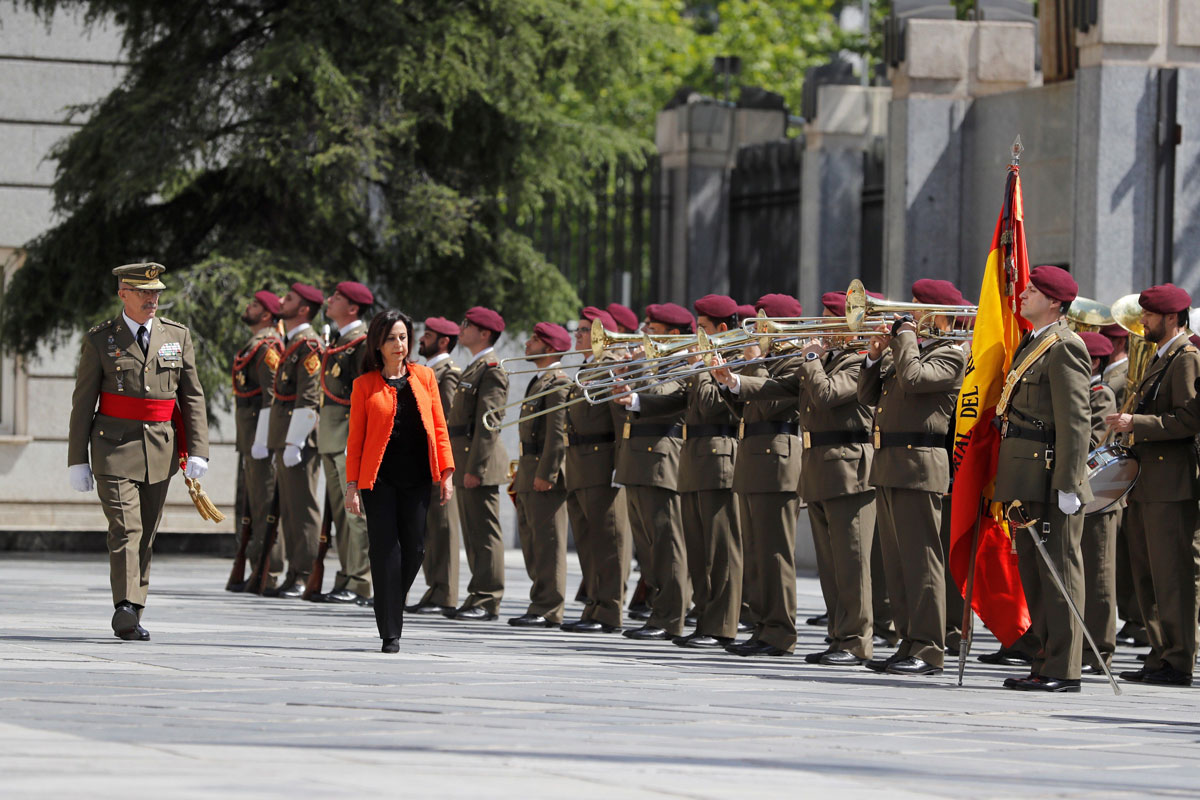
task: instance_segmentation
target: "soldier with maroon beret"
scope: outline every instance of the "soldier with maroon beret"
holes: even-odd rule
[[[606,308],[607,313],[613,318],[617,326],[616,331],[623,333],[629,333],[636,332],[640,326],[640,320],[633,310],[617,302],[612,302]]]

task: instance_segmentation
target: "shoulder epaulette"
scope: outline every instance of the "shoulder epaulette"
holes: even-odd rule
[[[172,320],[164,317],[157,317],[156,315],[155,319],[164,324],[166,324],[181,328],[186,328],[186,326],[181,323]]]
[[[1182,351],[1188,353],[1196,353],[1200,352],[1196,347],[1190,344],[1188,344],[1183,346]]]
[[[88,335],[94,334],[110,326],[114,321],[110,319],[111,320],[106,320],[93,327],[88,331]]]

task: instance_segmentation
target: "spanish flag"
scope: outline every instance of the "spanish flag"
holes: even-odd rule
[[[1030,618],[1007,525],[998,504],[991,501],[997,467],[1000,436],[992,422],[1013,354],[1028,323],[1019,316],[1019,296],[1028,282],[1029,264],[1023,225],[1022,197],[1018,166],[1009,167],[1004,202],[996,227],[982,283],[970,354],[956,411],[953,459],[954,473],[949,561],[951,573],[965,596],[977,516],[979,522],[972,602],[973,609],[1004,646],[1010,646],[1030,627]]]

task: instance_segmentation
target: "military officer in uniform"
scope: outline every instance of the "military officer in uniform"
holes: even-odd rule
[[[418,602],[405,608],[406,612],[420,614],[453,614],[457,605],[459,577],[459,560],[460,538],[457,513],[453,504],[431,503],[428,511],[423,562],[423,572],[428,589]],[[424,320],[424,331],[419,341],[418,354],[426,359],[426,365],[434,370],[443,407],[448,413],[451,407],[462,373],[452,360],[450,354],[456,347],[461,330],[458,324],[441,317],[431,317]]]
[[[617,332],[624,333],[632,333],[638,331],[640,327],[640,323],[638,317],[634,311],[626,306],[616,302],[612,302],[606,308],[607,313],[611,316],[617,327]]]
[[[1086,461],[1091,434],[1089,392],[1092,364],[1083,341],[1067,326],[1064,314],[1077,293],[1077,284],[1066,271],[1051,265],[1031,269],[1028,285],[1021,296],[1021,316],[1033,326],[1013,354],[1012,366],[996,410],[1001,436],[993,499],[1006,503],[1020,501],[1045,547],[1076,607],[1083,608],[1084,588],[1081,543],[1084,521],[1080,508],[1093,498],[1086,477]],[[1035,653],[1028,677],[1006,679],[1005,687],[1026,691],[1077,692],[1080,688],[1083,633],[1028,533],[1014,530],[1022,584],[1032,623],[1024,639]]]
[[[330,592],[315,598],[326,602],[367,604],[372,592],[365,518],[345,512],[346,477],[345,456],[349,424],[350,397],[353,382],[362,372],[367,323],[375,299],[371,290],[360,282],[344,281],[336,286],[325,307],[325,315],[338,329],[323,356],[320,382],[323,396],[319,414],[317,442],[326,484],[326,498],[331,514],[340,566]]]
[[[266,594],[296,599],[302,594],[315,559],[321,526],[321,512],[317,497],[319,463],[316,443],[316,427],[322,394],[320,378],[323,343],[311,324],[324,303],[324,297],[316,287],[296,282],[281,302],[280,316],[285,326],[285,348],[275,375],[271,405],[261,411],[254,447],[257,456],[268,450],[273,454],[280,498],[280,518],[288,564],[284,580],[276,592]]]
[[[1197,500],[1200,496],[1200,473],[1193,439],[1200,429],[1196,411],[1200,364],[1200,353],[1188,340],[1188,311],[1192,301],[1187,292],[1169,283],[1149,288],[1139,296],[1146,339],[1157,347],[1155,356],[1138,386],[1129,390],[1135,393],[1135,414],[1112,414],[1105,423],[1119,432],[1130,434],[1127,441],[1140,458],[1142,473],[1128,496],[1126,515],[1131,570],[1151,649],[1141,669],[1120,673],[1123,680],[1160,685],[1191,685],[1197,650],[1197,624],[1199,591],[1197,555],[1200,551],[1200,534],[1197,529]]]
[[[575,402],[567,407],[566,427],[568,439],[565,469],[568,511],[587,596],[580,619],[563,623],[563,631],[612,633],[621,631],[625,589],[630,569],[632,543],[624,488],[613,484],[617,447],[617,435],[625,416],[620,406],[610,403]],[[595,319],[599,319],[604,330],[615,331],[618,325],[607,311],[591,306],[583,308],[575,337],[576,349],[587,350],[592,347],[591,328]],[[584,363],[617,365],[621,358],[606,349],[597,361],[589,354]],[[582,389],[572,381],[567,397],[568,403],[582,396]]]
[[[276,481],[273,461],[267,457],[255,458],[251,453],[260,412],[264,406],[269,406],[275,373],[283,348],[275,323],[280,312],[280,300],[272,291],[264,290],[256,292],[240,318],[252,331],[250,341],[235,355],[232,371],[236,411],[235,415],[237,451],[242,459],[245,488],[246,510],[251,520],[251,537],[245,552],[253,571],[249,580],[230,589],[243,592],[247,586],[257,584],[259,566],[263,563],[263,550],[275,523],[272,514],[276,490]],[[267,575],[262,587],[269,589],[276,585],[282,572],[284,548],[281,540],[277,538],[273,541],[266,563]]]
[[[514,486],[517,496],[518,532],[527,573],[531,580],[530,603],[525,614],[508,620],[509,624],[518,627],[556,628],[562,623],[566,589],[567,518],[564,464],[567,445],[564,403],[571,383],[561,369],[561,354],[571,348],[571,336],[564,327],[548,322],[538,322],[525,346],[527,358],[540,370],[527,385],[525,399],[520,408],[523,419],[519,425],[520,456]]]
[[[92,329],[83,337],[69,424],[68,449],[69,480],[75,491],[86,492],[95,487],[109,525],[107,544],[114,611],[111,627],[118,638],[129,641],[148,641],[150,634],[140,623],[147,596],[153,544],[170,481],[187,454],[183,472],[189,479],[199,479],[207,472],[208,438],[204,393],[198,379],[192,339],[186,326],[156,315],[160,295],[165,286],[160,277],[166,268],[157,263],[138,263],[115,268],[122,313]]]
[[[919,343],[913,319],[901,316],[892,326],[891,334],[873,337],[860,374],[858,392],[861,403],[876,407],[872,436],[875,449],[869,482],[876,487],[877,516],[890,602],[901,641],[897,652],[887,659],[868,660],[866,666],[874,671],[905,675],[932,675],[941,673],[944,661],[945,617],[944,557],[940,537],[943,495],[949,484],[949,458],[945,445],[966,363],[963,350],[949,341],[935,337]],[[960,292],[947,281],[923,279],[913,283],[913,302],[942,305],[966,305]],[[932,322],[939,331],[947,332],[954,326],[951,316],[937,315]],[[890,357],[885,364],[884,348],[890,346]]]
[[[1108,339],[1113,349],[1102,375],[1103,382],[1111,388],[1115,396],[1118,410],[1124,405],[1127,394],[1128,366],[1129,368],[1128,348],[1129,332],[1118,324],[1113,323],[1102,327],[1099,332]]]
[[[466,601],[454,612],[453,619],[487,621],[496,620],[504,588],[504,544],[499,515],[499,485],[507,479],[508,456],[498,432],[487,430],[482,421],[484,413],[505,406],[508,390],[508,378],[494,354],[494,346],[505,327],[503,317],[493,310],[477,306],[467,310],[461,327],[460,344],[472,353],[472,360],[463,371],[447,422],[455,464],[459,466],[454,475],[459,514],[471,576]]]

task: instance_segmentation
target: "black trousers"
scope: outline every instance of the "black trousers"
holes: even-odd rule
[[[398,638],[402,636],[403,616],[407,594],[423,562],[425,529],[432,484],[404,487],[394,486],[381,474],[372,489],[363,489],[361,494],[367,521],[370,568],[375,589],[374,610],[381,639]]]

